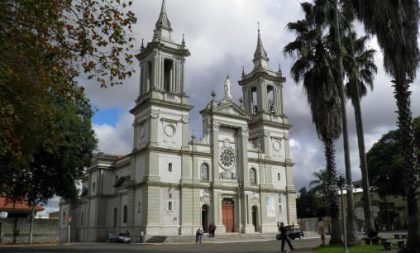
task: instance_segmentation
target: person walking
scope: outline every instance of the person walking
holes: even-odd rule
[[[143,230],[141,228],[140,233],[140,243],[144,243],[145,235]]]
[[[287,232],[286,227],[285,227],[283,222],[280,223],[279,231],[280,229],[281,246],[281,252],[285,252],[284,249],[285,242],[287,242],[288,246],[289,246],[290,250],[294,250],[294,248],[289,239],[287,236]]]
[[[202,237],[203,233],[204,233],[202,228],[200,227],[199,227],[196,232],[196,241],[194,242],[199,243],[201,244],[202,242]]]
[[[321,246],[325,246],[325,233],[324,224],[321,216],[318,221],[318,231],[321,237],[321,242],[322,240]]]
[[[213,223],[212,222],[209,226],[209,237],[214,237],[215,235],[216,225]]]

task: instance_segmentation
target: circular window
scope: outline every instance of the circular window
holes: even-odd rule
[[[175,127],[173,125],[169,125],[169,124],[165,126],[164,129],[165,134],[169,137],[172,137],[175,133]]]
[[[233,165],[235,161],[235,155],[233,151],[233,150],[226,148],[222,150],[220,154],[220,164],[225,168],[231,168]]]

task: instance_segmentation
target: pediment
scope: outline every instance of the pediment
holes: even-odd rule
[[[213,112],[216,113],[226,114],[229,115],[233,115],[237,117],[246,118],[248,119],[249,117],[247,113],[240,107],[231,101],[227,100],[223,100],[215,107]]]

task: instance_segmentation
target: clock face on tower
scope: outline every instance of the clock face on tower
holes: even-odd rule
[[[222,149],[221,150],[219,160],[220,165],[225,169],[231,169],[233,166],[235,162],[235,156],[234,151],[230,148],[224,148]]]

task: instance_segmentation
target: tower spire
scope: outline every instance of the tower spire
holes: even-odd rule
[[[257,46],[254,55],[254,60],[253,58],[254,65],[254,69],[262,68],[263,69],[269,69],[268,64],[269,59],[265,50],[263,46],[260,29],[260,24],[258,21],[258,31]]]
[[[172,41],[171,37],[172,27],[171,29],[171,24],[169,20],[167,15],[166,8],[165,0],[163,0],[162,3],[160,14],[155,26],[155,35],[156,39],[170,41]]]

